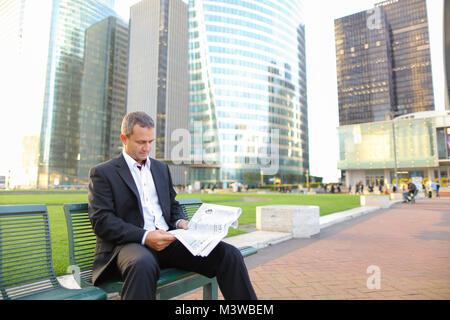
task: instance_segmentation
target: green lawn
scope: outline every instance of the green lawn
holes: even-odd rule
[[[333,194],[306,195],[269,193],[265,194],[243,193],[211,194],[204,194],[196,193],[192,194],[179,194],[177,199],[196,198],[200,198],[203,202],[235,206],[242,208],[242,213],[239,219],[239,224],[256,223],[256,206],[283,204],[288,205],[316,205],[320,207],[320,212],[321,216],[332,213],[358,207],[360,202],[359,195]],[[58,275],[66,274],[66,269],[69,264],[67,231],[63,209],[63,203],[87,202],[87,193],[71,193],[63,192],[52,194],[39,193],[31,194],[10,194],[5,192],[0,194],[0,204],[46,204],[48,210],[51,230],[53,261],[55,272]],[[230,228],[229,236],[244,233],[243,231]]]

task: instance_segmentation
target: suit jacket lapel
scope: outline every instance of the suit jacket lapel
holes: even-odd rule
[[[153,162],[151,162],[150,169],[153,179],[155,187],[159,202],[163,215],[167,215],[166,214],[164,210],[164,206],[162,202],[161,192],[163,192],[163,190],[161,190],[161,182],[160,184],[161,179],[163,179],[159,170],[157,169],[155,165],[156,164],[153,160]],[[150,161],[152,160],[151,158]]]
[[[160,189],[159,182],[161,178],[159,172],[155,167],[155,162],[153,161],[150,165],[150,171],[152,174],[153,179],[153,183],[155,184],[156,193],[158,196],[159,203],[161,207],[161,210],[163,210],[161,203]],[[151,158],[150,161],[152,160]]]
[[[136,185],[130,171],[128,166],[123,156],[123,154],[119,154],[121,155],[117,158],[117,171],[120,176],[126,184],[132,191],[135,195],[138,201],[139,207],[141,213],[142,215],[143,210],[141,204],[139,193]]]

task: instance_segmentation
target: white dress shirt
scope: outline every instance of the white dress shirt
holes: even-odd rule
[[[144,165],[142,166],[130,156],[123,149],[123,155],[130,170],[139,193],[140,200],[142,205],[144,221],[144,228],[146,231],[140,244],[144,245],[148,232],[156,230],[156,228],[167,231],[169,228],[163,216],[153,178],[150,169],[151,162],[148,156]],[[137,167],[141,166],[141,170]]]

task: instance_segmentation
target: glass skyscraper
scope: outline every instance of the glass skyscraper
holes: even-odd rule
[[[115,4],[113,0],[52,0],[51,17],[49,33],[48,61],[46,74],[39,153],[38,176],[38,186],[59,185],[70,185],[77,184],[77,171],[80,155],[79,144],[81,89],[83,70],[85,32],[87,28],[109,16],[117,16],[111,7]]]
[[[114,17],[108,17],[87,29],[85,39],[83,71],[81,90],[80,119],[80,141],[78,173],[78,184],[88,184],[88,173],[90,168],[119,154],[122,149],[122,143],[120,139],[121,123],[126,111],[126,91],[128,52],[128,25]]]
[[[435,110],[431,69],[430,46],[426,4],[426,0],[399,0],[378,3],[374,9],[361,12],[335,20],[335,29],[338,87],[339,111],[339,125],[344,125],[386,120],[389,116]]]
[[[254,184],[263,180],[268,184],[271,178],[281,178],[282,183],[297,183],[309,167],[305,53],[305,33],[301,1],[291,0],[276,1],[272,0],[255,1],[251,0],[190,0],[189,5],[189,102],[194,164],[190,173],[191,180],[205,183],[229,183],[237,181],[246,184]]]

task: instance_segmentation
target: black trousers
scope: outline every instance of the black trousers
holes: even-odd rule
[[[198,273],[211,278],[216,275],[219,287],[225,299],[248,300],[257,298],[250,281],[247,269],[240,251],[235,247],[224,242],[220,242],[212,252],[206,257],[193,256],[184,246],[180,241],[176,240],[162,251],[157,251],[136,243],[125,244],[120,250],[116,259],[116,264],[124,282],[121,295],[122,299],[131,300],[156,299],[156,285],[159,278],[161,268],[175,267],[181,269]]]

